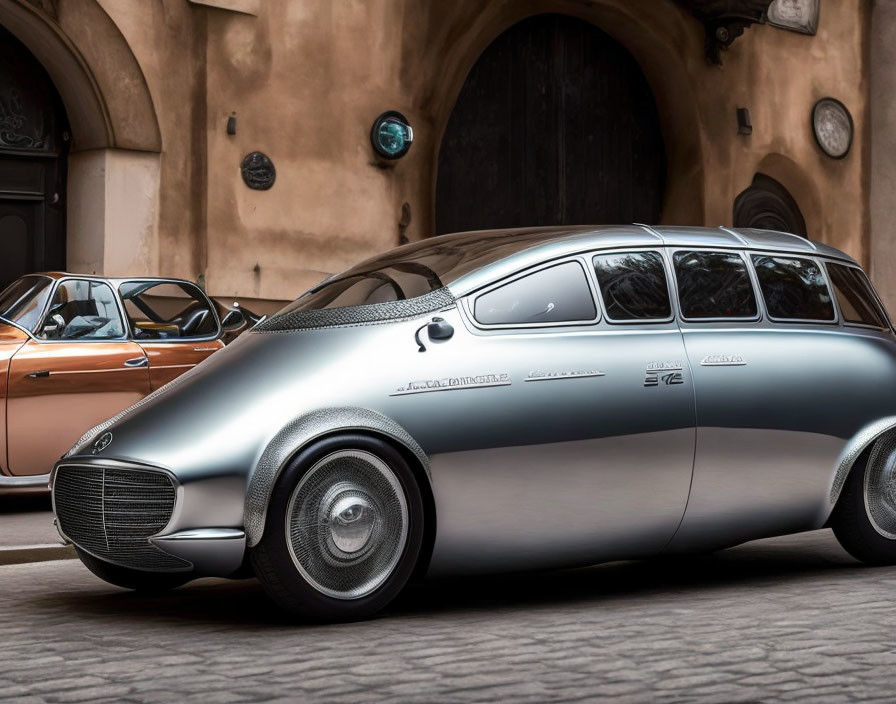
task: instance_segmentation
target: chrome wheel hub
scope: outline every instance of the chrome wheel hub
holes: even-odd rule
[[[874,528],[886,538],[896,540],[896,436],[890,436],[878,440],[870,454],[866,471],[864,488],[866,512]]]
[[[286,536],[294,564],[306,581],[318,591],[334,598],[355,599],[368,595],[384,583],[396,566],[403,552],[407,537],[408,512],[405,496],[399,481],[388,465],[371,453],[358,450],[340,450],[321,459],[304,475],[291,496],[287,511]]]

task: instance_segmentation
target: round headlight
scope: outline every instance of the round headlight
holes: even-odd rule
[[[398,159],[407,153],[413,141],[413,130],[406,119],[401,113],[394,111],[388,111],[379,116],[374,122],[371,131],[371,144],[378,155],[386,159]]]

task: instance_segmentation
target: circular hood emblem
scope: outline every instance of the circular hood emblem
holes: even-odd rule
[[[104,450],[112,441],[113,437],[111,432],[106,432],[95,441],[93,445],[93,449],[92,454],[96,454]]]

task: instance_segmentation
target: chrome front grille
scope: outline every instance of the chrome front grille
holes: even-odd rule
[[[100,465],[62,465],[56,472],[53,489],[55,511],[63,533],[82,549],[100,558],[125,567],[153,571],[179,571],[191,568],[189,563],[160,550],[147,540],[162,530],[170,520],[175,507],[176,489],[170,477],[162,472],[136,468],[105,467]]]

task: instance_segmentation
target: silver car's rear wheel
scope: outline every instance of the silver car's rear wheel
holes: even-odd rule
[[[896,435],[892,435],[878,441],[872,449],[865,474],[864,489],[865,507],[868,518],[876,531],[886,538],[896,541]]]
[[[896,432],[879,438],[862,456],[851,469],[830,521],[838,540],[849,553],[858,559],[871,564],[896,564]]]
[[[269,595],[283,608],[308,620],[340,621],[367,618],[388,604],[404,587],[414,570],[424,541],[424,502],[413,470],[398,448],[376,437],[348,434],[325,438],[301,451],[283,470],[271,495],[262,539],[249,553],[254,570]]]
[[[370,452],[347,448],[331,453],[314,464],[302,478],[292,494],[287,510],[286,537],[295,567],[313,588],[335,599],[356,599],[370,594],[383,584],[395,568],[404,550],[408,529],[408,507],[400,482],[388,465]]]

